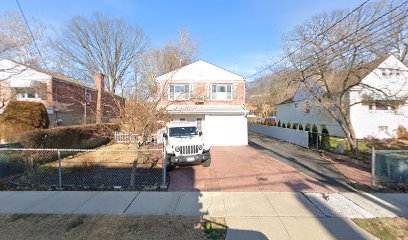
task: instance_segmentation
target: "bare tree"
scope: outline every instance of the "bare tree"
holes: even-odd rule
[[[145,34],[141,28],[128,24],[124,20],[116,18],[111,18],[96,12],[91,18],[80,16],[72,18],[60,32],[58,39],[54,41],[53,46],[58,54],[57,58],[63,59],[67,70],[66,74],[72,77],[76,78],[80,77],[83,81],[88,82],[93,78],[93,74],[100,72],[106,76],[106,87],[108,92],[115,93],[120,85],[125,84],[127,80],[131,79],[131,71],[137,58],[145,51],[148,45],[148,40]]]
[[[0,18],[0,58],[8,58],[22,63],[27,65],[44,66],[45,63],[42,60],[36,47],[32,37],[24,21],[19,13],[15,12],[4,12]],[[31,28],[40,50],[46,50],[45,30],[45,26],[37,19],[30,19]]]
[[[375,34],[378,38],[380,34],[385,34],[387,38],[380,42],[376,44],[370,45],[373,42],[369,42],[368,44],[372,53],[378,56],[386,55],[387,54],[392,53],[402,61],[406,64],[408,64],[408,24],[405,18],[401,18],[407,10],[407,7],[399,8],[393,10],[388,16],[387,14],[386,20],[382,22],[382,27],[384,27],[385,31],[381,31]],[[404,3],[400,0],[393,0],[389,1],[383,0],[378,2],[368,6],[368,7],[377,11],[380,11],[380,9],[384,9],[390,11],[400,4]]]
[[[152,49],[144,54],[137,62],[135,68],[135,80],[134,85],[127,88],[132,90],[126,94],[126,102],[121,109],[121,124],[125,131],[129,131],[141,135],[143,139],[146,134],[155,133],[158,129],[162,127],[164,123],[170,120],[170,116],[165,109],[168,106],[160,107],[162,98],[167,94],[166,88],[172,80],[172,75],[160,86],[156,83],[155,78],[161,75],[172,71],[191,63],[195,58],[198,51],[198,44],[191,38],[190,33],[183,29],[179,34],[177,40],[169,40],[164,47],[156,49]]]
[[[151,96],[157,92],[155,81],[156,77],[172,71],[189,64],[195,59],[199,51],[198,44],[191,36],[187,30],[184,29],[179,31],[179,34],[176,40],[171,39],[161,48],[152,49],[148,51],[140,58],[138,60],[135,67],[135,90],[140,94]]]
[[[288,99],[293,96],[296,91],[298,84],[292,84],[288,86],[288,78],[289,72],[286,70],[278,72],[280,74],[271,74],[264,76],[260,77],[253,81],[248,83],[246,96],[247,96],[246,102],[256,108],[255,114],[261,117],[268,117],[272,115],[276,114],[276,105]]]
[[[391,29],[384,27],[384,19],[381,17],[386,11],[376,5],[361,9],[344,20],[338,21],[345,17],[348,11],[335,11],[329,14],[325,13],[317,16],[297,27],[284,38],[283,45],[289,59],[284,63],[286,71],[296,72],[296,74],[288,77],[289,84],[300,84],[307,93],[304,101],[307,105],[322,108],[337,122],[344,133],[353,151],[358,155],[358,148],[357,139],[350,116],[350,106],[367,100],[351,99],[349,90],[358,89],[371,97],[371,99],[397,100],[397,93],[381,87],[375,87],[364,84],[360,81],[384,59],[374,55],[371,49],[378,49],[381,42],[393,42],[393,35],[383,34]],[[407,9],[405,5],[402,15],[387,20],[397,22],[407,17]],[[293,52],[300,46],[302,50]]]

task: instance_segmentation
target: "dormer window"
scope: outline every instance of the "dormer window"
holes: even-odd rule
[[[384,68],[382,71],[382,76],[387,76],[386,70]]]
[[[190,86],[186,84],[171,84],[169,87],[169,95],[168,99],[171,100],[179,101],[184,100],[189,100],[190,98]]]

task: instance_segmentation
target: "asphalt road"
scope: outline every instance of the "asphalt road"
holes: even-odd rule
[[[326,185],[328,185],[340,192],[352,192],[356,190],[351,185],[350,181],[345,177],[329,162],[321,159],[320,155],[318,152],[311,150],[262,135],[249,132],[249,145],[259,151],[280,161],[293,167],[309,176],[314,178]]]

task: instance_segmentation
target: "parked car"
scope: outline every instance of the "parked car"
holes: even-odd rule
[[[176,166],[186,166],[201,165],[205,167],[209,167],[211,163],[210,147],[203,142],[202,133],[198,131],[197,126],[195,122],[171,122],[166,125],[165,132],[163,134],[165,150],[165,159],[167,169],[170,171]]]

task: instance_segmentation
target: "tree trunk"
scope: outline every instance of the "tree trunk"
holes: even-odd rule
[[[345,116],[345,122],[346,123],[340,124],[343,129],[343,130],[345,133],[350,146],[350,150],[351,150],[354,156],[358,158],[359,156],[358,141],[352,124],[351,120],[349,116]],[[346,125],[346,126],[343,125],[347,124]]]

